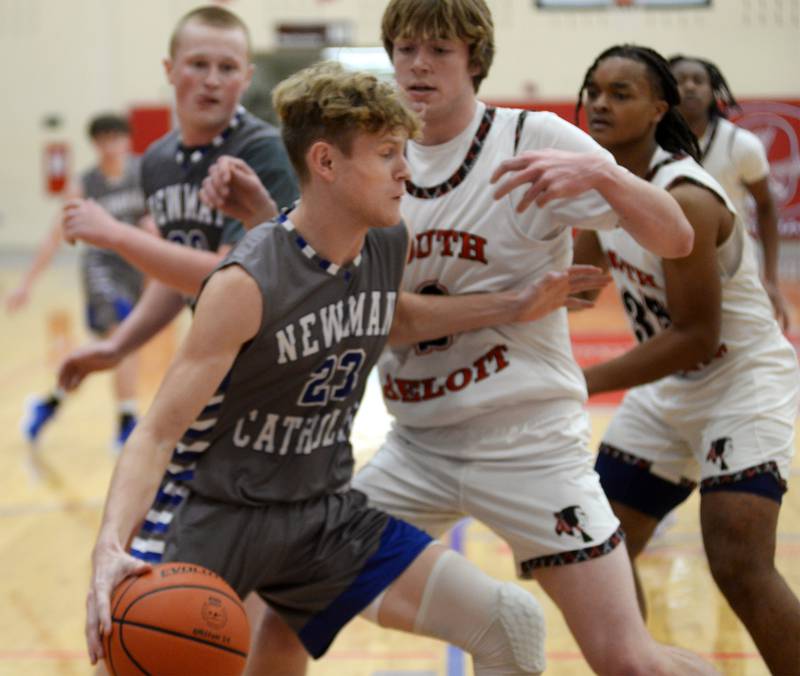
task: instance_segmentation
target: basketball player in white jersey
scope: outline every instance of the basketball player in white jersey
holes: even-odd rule
[[[649,48],[626,45],[605,50],[588,70],[581,90],[591,135],[633,173],[670,192],[678,200],[696,232],[694,248],[687,257],[668,261],[645,250],[621,229],[599,233],[581,232],[576,244],[575,261],[607,267],[613,274],[640,345],[616,359],[585,369],[589,394],[631,387],[604,436],[596,466],[606,491],[626,533],[628,550],[634,559],[643,549],[662,517],[688,497],[699,482],[702,536],[711,571],[722,593],[749,631],[772,674],[800,674],[800,603],[774,566],[776,525],[793,455],[800,375],[794,350],[783,335],[759,277],[755,251],[735,207],[717,181],[692,158],[698,156],[696,140],[677,108],[679,91],[665,59]]]
[[[703,58],[677,55],[669,59],[671,69],[678,83],[681,99],[679,109],[699,141],[701,164],[721,185],[733,203],[741,219],[748,225],[748,197],[752,198],[755,203],[757,233],[763,249],[763,280],[778,319],[785,332],[789,325],[789,314],[787,304],[780,291],[778,275],[778,257],[779,241],[777,208],[769,185],[769,164],[764,146],[756,135],[726,119],[726,111],[739,106],[717,66]]]
[[[510,544],[520,577],[537,579],[560,607],[593,671],[606,674],[710,673],[711,668],[695,656],[656,643],[648,633],[637,608],[632,576],[618,523],[602,491],[586,447],[585,384],[570,352],[566,315],[562,309],[530,324],[487,323],[485,329],[457,332],[413,345],[394,335],[394,348],[383,355],[380,371],[386,403],[397,421],[385,445],[353,481],[376,504],[439,537],[467,513],[481,520]],[[488,294],[522,287],[549,271],[566,269],[571,257],[571,227],[610,228],[620,223],[644,245],[667,257],[684,256],[692,249],[688,226],[675,201],[621,168],[582,131],[550,114],[491,108],[476,99],[477,88],[486,75],[493,56],[493,29],[489,9],[482,0],[393,0],[383,15],[383,40],[395,66],[397,82],[424,118],[423,139],[406,147],[412,177],[400,211],[414,234],[403,286],[397,317],[425,305],[424,295]],[[269,620],[261,640],[289,652],[291,642]],[[495,192],[490,179],[514,172]]]

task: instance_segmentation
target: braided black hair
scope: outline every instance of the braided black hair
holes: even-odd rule
[[[656,51],[647,47],[629,44],[611,46],[601,53],[587,71],[580,89],[575,109],[575,119],[577,124],[583,103],[583,96],[596,69],[603,60],[613,57],[627,58],[644,64],[655,93],[667,103],[669,108],[656,127],[655,137],[658,144],[667,151],[674,153],[684,152],[698,160],[701,154],[696,137],[677,108],[680,98],[677,83],[666,60]]]
[[[708,76],[713,95],[711,103],[707,112],[710,119],[717,117],[723,117],[727,118],[727,109],[732,108],[739,108],[739,105],[732,93],[727,82],[721,72],[715,64],[707,60],[702,58],[679,54],[671,57],[668,61],[670,68],[674,67],[679,61],[689,61],[694,62],[702,66],[705,70]]]

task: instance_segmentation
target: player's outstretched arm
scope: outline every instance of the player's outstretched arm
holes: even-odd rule
[[[123,358],[143,345],[169,323],[185,305],[181,294],[158,282],[150,282],[131,313],[123,321],[109,338],[92,342],[75,350],[67,356],[60,366],[58,376],[59,385],[66,390],[72,390],[78,387],[84,378],[90,373],[115,367]]]
[[[533,284],[520,290],[480,294],[468,294],[456,296],[439,296],[401,292],[398,302],[389,338],[390,345],[407,345],[444,336],[497,325],[534,321],[562,307],[573,309],[591,307],[592,301],[574,296],[579,293],[603,288],[611,279],[603,270],[593,266],[575,265],[562,272],[550,272]]]
[[[256,334],[261,320],[261,296],[254,280],[239,267],[229,267],[215,274],[209,282],[200,297],[191,329],[184,343],[176,355],[146,416],[136,427],[125,446],[115,468],[107,496],[101,527],[92,555],[93,571],[87,602],[86,640],[92,664],[103,657],[101,636],[111,631],[110,595],[114,588],[125,576],[146,571],[148,567],[125,552],[125,546],[135,529],[144,518],[155,495],[176,443],[207,403],[230,368],[242,345]]]
[[[220,211],[233,218],[242,222],[246,229],[250,230],[254,226],[274,218],[278,213],[277,205],[255,171],[243,160],[229,156],[221,156],[210,168],[200,190],[200,199],[209,206]]]
[[[600,193],[620,218],[620,223],[642,246],[663,258],[685,257],[692,249],[693,232],[677,203],[667,192],[639,178],[601,155],[590,153],[577,153],[552,149],[527,151],[501,163],[492,175],[492,183],[500,182],[494,193],[495,199],[500,199],[519,186],[530,184],[516,208],[522,212],[533,203],[543,206],[554,200],[573,198],[593,189]]]
[[[204,280],[213,270],[221,259],[222,253],[195,249],[152,236],[149,232],[118,221],[93,200],[74,199],[67,202],[64,207],[62,224],[64,237],[67,241],[81,240],[98,247],[113,250],[145,274],[183,293],[191,295],[197,294]]]
[[[25,306],[29,300],[31,289],[41,274],[50,264],[55,254],[59,248],[62,240],[60,227],[57,223],[42,241],[38,248],[33,261],[20,282],[5,298],[5,306],[8,313],[13,313]]]
[[[719,348],[721,321],[721,289],[716,256],[717,238],[721,222],[731,215],[710,191],[685,182],[672,191],[695,230],[695,245],[690,255],[681,259],[663,260],[668,308],[660,308],[659,321],[668,327],[618,358],[584,369],[589,394],[632,387],[657,380],[680,371],[691,370],[712,359]]]

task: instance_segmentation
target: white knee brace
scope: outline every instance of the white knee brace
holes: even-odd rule
[[[515,676],[539,674],[545,670],[545,655],[544,651],[545,625],[542,609],[532,595],[516,584],[498,582],[452,551],[448,551],[438,559],[427,582],[415,624],[415,632],[444,640],[472,654],[476,676]]]

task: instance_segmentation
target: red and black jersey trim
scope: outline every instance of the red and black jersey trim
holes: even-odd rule
[[[538,557],[524,561],[520,565],[522,578],[531,579],[536,569],[554,567],[591,560],[608,554],[616,548],[626,538],[621,526],[603,543],[581,549]]]
[[[483,147],[484,142],[491,128],[496,112],[496,108],[487,106],[470,147],[460,167],[445,181],[435,186],[427,187],[420,187],[410,181],[406,181],[406,190],[409,195],[422,199],[432,199],[440,197],[448,193],[462,183],[473,167]]]
[[[725,486],[750,479],[763,474],[771,474],[778,484],[782,492],[786,492],[788,488],[787,481],[781,477],[776,461],[769,461],[764,463],[729,474],[710,477],[701,481],[700,486],[701,491],[715,488],[721,486]]]

